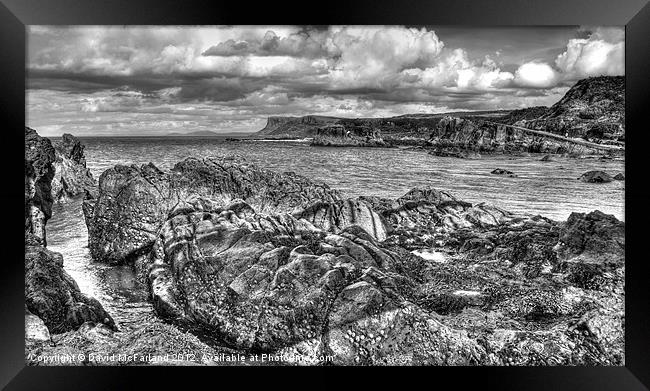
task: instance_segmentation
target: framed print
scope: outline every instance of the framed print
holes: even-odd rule
[[[647,192],[643,187],[648,22],[650,8],[642,0],[616,4],[583,1],[532,3],[505,0],[492,2],[416,2],[399,6],[375,3],[323,4],[319,13],[303,12],[304,4],[249,4],[190,2],[148,2],[4,1],[2,31],[5,97],[7,206],[18,202],[18,154],[24,146],[24,246],[13,222],[5,225],[10,262],[2,284],[5,310],[3,383],[8,389],[136,387],[124,370],[136,377],[147,371],[166,384],[171,372],[194,366],[213,379],[214,371],[262,371],[272,378],[283,371],[361,371],[380,368],[458,379],[458,387],[509,389],[644,389],[648,383],[647,288],[643,247]]]

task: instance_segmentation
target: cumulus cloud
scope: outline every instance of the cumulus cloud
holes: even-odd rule
[[[558,76],[553,68],[549,65],[545,63],[535,62],[529,62],[520,66],[515,73],[515,78],[514,80],[517,85],[525,87],[546,88],[551,87],[556,85],[558,80]]]
[[[597,28],[590,34],[588,38],[581,38],[571,39],[568,43],[564,52],[557,57],[555,64],[567,80],[575,80],[591,76],[595,76],[606,75],[610,76],[623,75],[625,67],[624,60],[624,31],[619,28]]]
[[[333,88],[368,87],[386,88],[395,85],[398,73],[405,69],[417,67],[425,67],[433,63],[441,51],[444,45],[438,38],[434,31],[430,31],[424,28],[419,29],[399,27],[339,27],[331,29],[327,44],[329,51],[338,59],[329,73]]]
[[[185,29],[163,28],[149,28],[109,27],[54,27],[45,31],[41,29],[30,35],[28,65],[29,69],[45,71],[62,71],[74,74],[89,74],[115,76],[130,76],[141,72],[166,73],[190,69],[199,43],[191,32]]]
[[[406,70],[402,73],[404,85],[417,86],[432,89],[445,87],[454,89],[458,91],[486,91],[495,88],[507,87],[514,77],[512,73],[502,71],[494,60],[486,56],[481,63],[470,60],[466,51],[462,49],[455,49],[439,58],[433,66],[422,69],[416,68]]]

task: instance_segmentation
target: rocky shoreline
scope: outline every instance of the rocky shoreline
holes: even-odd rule
[[[79,188],[91,195],[97,188],[90,188],[90,174],[85,169],[84,149],[74,137],[64,137],[62,144],[54,145],[49,139],[39,136],[35,130],[25,127],[25,362],[29,365],[122,365],[171,364],[188,365],[208,362],[204,357],[214,357],[216,352],[193,335],[161,323],[144,324],[139,328],[129,331],[119,330],[111,316],[96,299],[83,294],[74,280],[63,268],[64,259],[61,254],[48,250],[45,227],[52,214],[52,203],[80,193]],[[119,355],[133,357],[137,355],[147,360],[131,362],[109,359]],[[151,357],[163,357],[172,353],[182,354],[170,360],[152,361]],[[57,167],[63,167],[63,172],[56,174]],[[61,178],[59,185],[55,184],[55,178]],[[70,186],[82,183],[84,187]]]
[[[446,192],[428,188],[415,188],[395,200],[369,196],[350,199],[329,186],[292,173],[276,173],[250,163],[241,157],[187,158],[166,172],[152,165],[116,166],[101,173],[97,189],[85,190],[83,210],[89,234],[89,249],[94,260],[112,265],[130,264],[148,287],[156,315],[165,322],[117,332],[111,318],[96,300],[83,296],[62,267],[62,256],[47,250],[44,227],[51,213],[54,146],[26,127],[26,269],[44,268],[58,280],[43,280],[31,271],[26,274],[26,289],[34,299],[26,302],[26,361],[37,366],[34,356],[52,354],[155,354],[183,351],[189,355],[172,363],[214,365],[218,352],[261,353],[293,358],[283,364],[386,365],[624,365],[624,223],[600,212],[573,213],[565,223],[538,216],[514,214],[488,205],[467,203]],[[65,306],[41,298],[66,295]]]

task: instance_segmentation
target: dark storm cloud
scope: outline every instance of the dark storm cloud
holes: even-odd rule
[[[180,101],[189,101],[198,100],[220,102],[225,102],[243,98],[249,93],[262,89],[266,83],[256,80],[237,78],[218,77],[209,79],[199,79],[187,80],[181,84],[180,90],[176,95]]]

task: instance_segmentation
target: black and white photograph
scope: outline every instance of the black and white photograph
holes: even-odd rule
[[[178,25],[28,25],[25,36],[25,365],[37,366],[625,366],[625,86],[625,26],[604,25],[479,27],[444,25]]]

